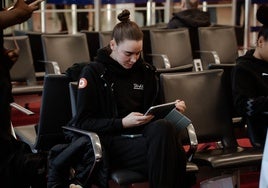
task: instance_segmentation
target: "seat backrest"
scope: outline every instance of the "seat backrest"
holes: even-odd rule
[[[152,54],[166,54],[170,62],[170,66],[171,68],[185,65],[189,64],[193,64],[193,60],[191,47],[190,42],[189,32],[187,28],[182,28],[178,29],[152,29],[150,30],[150,34],[151,46]],[[158,68],[165,68],[163,61],[158,58],[160,57],[157,57],[153,56],[153,64]]]
[[[238,48],[236,36],[234,27],[222,26],[212,26],[210,27],[202,27],[198,28],[199,39],[200,51],[216,51],[219,57],[220,63],[225,64],[233,64],[238,56]],[[201,60],[203,64],[203,69],[207,69],[207,65],[213,63],[215,63],[215,61],[212,54],[210,53],[201,53]]]
[[[44,57],[45,61],[54,61],[58,63],[61,73],[63,73],[70,67],[75,63],[88,62],[90,61],[90,57],[85,34],[81,33],[77,34],[51,35],[53,34],[45,35],[47,34],[42,35],[42,41],[44,53]]]
[[[19,57],[17,61],[13,66],[10,71],[11,79],[13,81],[26,82],[28,86],[29,85],[36,85],[36,80],[35,73],[32,56],[31,49],[28,36],[15,36],[11,37],[5,37],[4,40],[4,44],[5,48],[10,49],[16,49],[16,42],[19,48]]]
[[[54,33],[45,33],[34,31],[28,31],[25,33],[29,38],[30,44],[33,58],[35,70],[37,72],[45,72],[45,67],[43,62],[39,62],[44,60],[44,57],[42,44],[41,35],[46,34],[54,34],[52,35],[59,34],[65,34],[69,33],[67,31]]]
[[[64,75],[57,75],[49,74],[44,76],[44,88],[42,96],[42,101],[40,111],[40,118],[38,126],[37,135],[37,139],[35,145],[35,149],[40,150],[44,150],[46,151],[56,144],[63,143],[64,141],[64,137],[62,129],[62,126],[64,126],[69,122],[72,117],[69,90],[69,81],[70,81],[68,77]]]
[[[100,48],[102,48],[108,45],[111,40],[112,36],[110,35],[112,35],[112,31],[101,31],[100,33],[99,31],[99,36]]]
[[[208,67],[208,69],[221,69],[223,70],[222,81],[225,88],[226,93],[226,97],[229,97],[228,102],[230,102],[231,109],[230,109],[232,116],[233,117],[237,117],[239,116],[235,109],[235,107],[233,105],[232,89],[232,85],[231,76],[233,68],[236,65],[234,64],[210,64]]]
[[[161,90],[163,91],[164,101],[169,102],[173,101],[176,99],[180,99],[185,101],[187,108],[185,114],[187,117],[191,119],[193,124],[195,128],[199,143],[205,142],[222,141],[222,144],[226,147],[234,147],[237,145],[233,130],[232,123],[231,115],[229,109],[229,107],[222,82],[222,78],[223,70],[209,70],[205,71],[197,72],[173,73],[165,73],[160,75]]]
[[[79,32],[86,34],[84,35],[86,35],[88,47],[90,56],[90,60],[93,61],[97,54],[97,50],[100,48],[99,33],[100,32],[94,31],[83,30]]]
[[[152,56],[148,54],[152,54],[151,45],[150,34],[150,30],[153,28],[141,28],[143,33],[143,48],[142,55],[144,60],[148,63],[152,64]]]

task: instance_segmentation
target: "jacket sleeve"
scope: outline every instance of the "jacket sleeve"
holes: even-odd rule
[[[246,68],[242,66],[237,65],[233,70],[232,75],[232,88],[234,103],[236,109],[239,114],[245,116],[251,116],[263,113],[264,112],[268,112],[268,98],[267,96],[258,94],[258,85],[257,87],[259,81],[254,73]]]
[[[123,128],[122,123],[122,119],[117,119],[112,117],[111,112],[109,109],[109,99],[106,94],[108,87],[101,79],[97,71],[89,65],[90,66],[85,67],[81,73],[79,83],[77,95],[77,114],[74,120],[74,126],[87,130],[103,134],[108,133],[116,133],[120,132]]]

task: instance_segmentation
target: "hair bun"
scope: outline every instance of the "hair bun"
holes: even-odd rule
[[[266,5],[261,5],[258,9],[256,15],[257,20],[264,25],[267,25],[268,27],[268,6]]]
[[[126,9],[124,10],[117,16],[118,20],[122,21],[120,22],[125,22],[130,21],[129,16],[130,18],[130,14],[129,10]]]

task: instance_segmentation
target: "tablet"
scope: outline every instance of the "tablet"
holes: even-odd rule
[[[150,115],[150,114],[160,118],[161,117],[165,117],[174,107],[175,109],[175,103],[177,102],[169,102],[171,103],[166,103],[154,106],[152,106],[148,109],[144,115]]]

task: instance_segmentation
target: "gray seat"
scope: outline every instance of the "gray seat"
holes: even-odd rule
[[[66,34],[69,32],[65,31],[53,33],[46,33],[35,31],[16,30],[14,30],[14,34],[17,36],[28,36],[31,48],[31,50],[33,58],[33,62],[37,79],[43,79],[43,77],[45,73],[45,67],[43,62],[42,62],[44,59],[42,43],[41,39],[41,35],[44,34]]]
[[[112,36],[112,31],[100,31],[99,34],[99,38],[100,46],[99,44],[100,48],[106,47],[105,46],[109,45],[110,42],[112,38],[111,34]]]
[[[218,147],[214,149],[202,150],[195,152],[192,161],[197,164],[201,168],[208,168],[211,173],[207,173],[206,176],[210,176],[216,173],[220,173],[231,171],[239,172],[239,169],[252,167],[259,168],[262,160],[262,150],[257,148],[239,147],[234,132],[229,104],[223,85],[222,78],[223,70],[206,70],[206,71],[182,73],[161,74],[160,77],[161,87],[163,88],[164,96],[166,101],[173,101],[178,98],[183,100],[186,102],[187,108],[185,115],[190,118],[195,126],[196,133],[198,141],[201,144],[215,143]]]
[[[91,61],[94,61],[94,59],[97,55],[97,51],[100,47],[100,45],[99,32],[95,31],[82,30],[82,31],[79,32],[86,34],[84,35],[86,35],[88,47]]]
[[[208,27],[202,27],[198,28],[198,30],[199,40],[201,61],[203,65],[203,70],[208,69],[208,65],[211,64],[235,64],[235,61],[238,56],[238,46],[236,37],[235,28],[231,26],[212,26]]]
[[[31,50],[28,36],[16,36],[12,37],[5,37],[4,40],[4,46],[9,49],[15,49],[17,44],[19,48],[19,57],[17,61],[10,71],[11,80],[13,84],[12,93],[14,95],[36,94],[41,94],[43,89],[43,85],[42,83],[38,83],[36,79]]]
[[[153,63],[157,69],[157,71],[161,73],[164,72],[192,71],[193,67],[193,59],[190,41],[189,32],[187,28],[182,28],[178,29],[151,29],[150,32],[151,49],[153,61]]]
[[[42,41],[44,53],[44,58],[46,65],[46,72],[49,73],[54,73],[58,74],[63,73],[70,67],[74,64],[77,63],[86,62],[90,62],[90,57],[88,48],[87,41],[85,34],[81,33],[77,34],[73,34],[51,35],[53,34],[46,35],[42,35]]]

